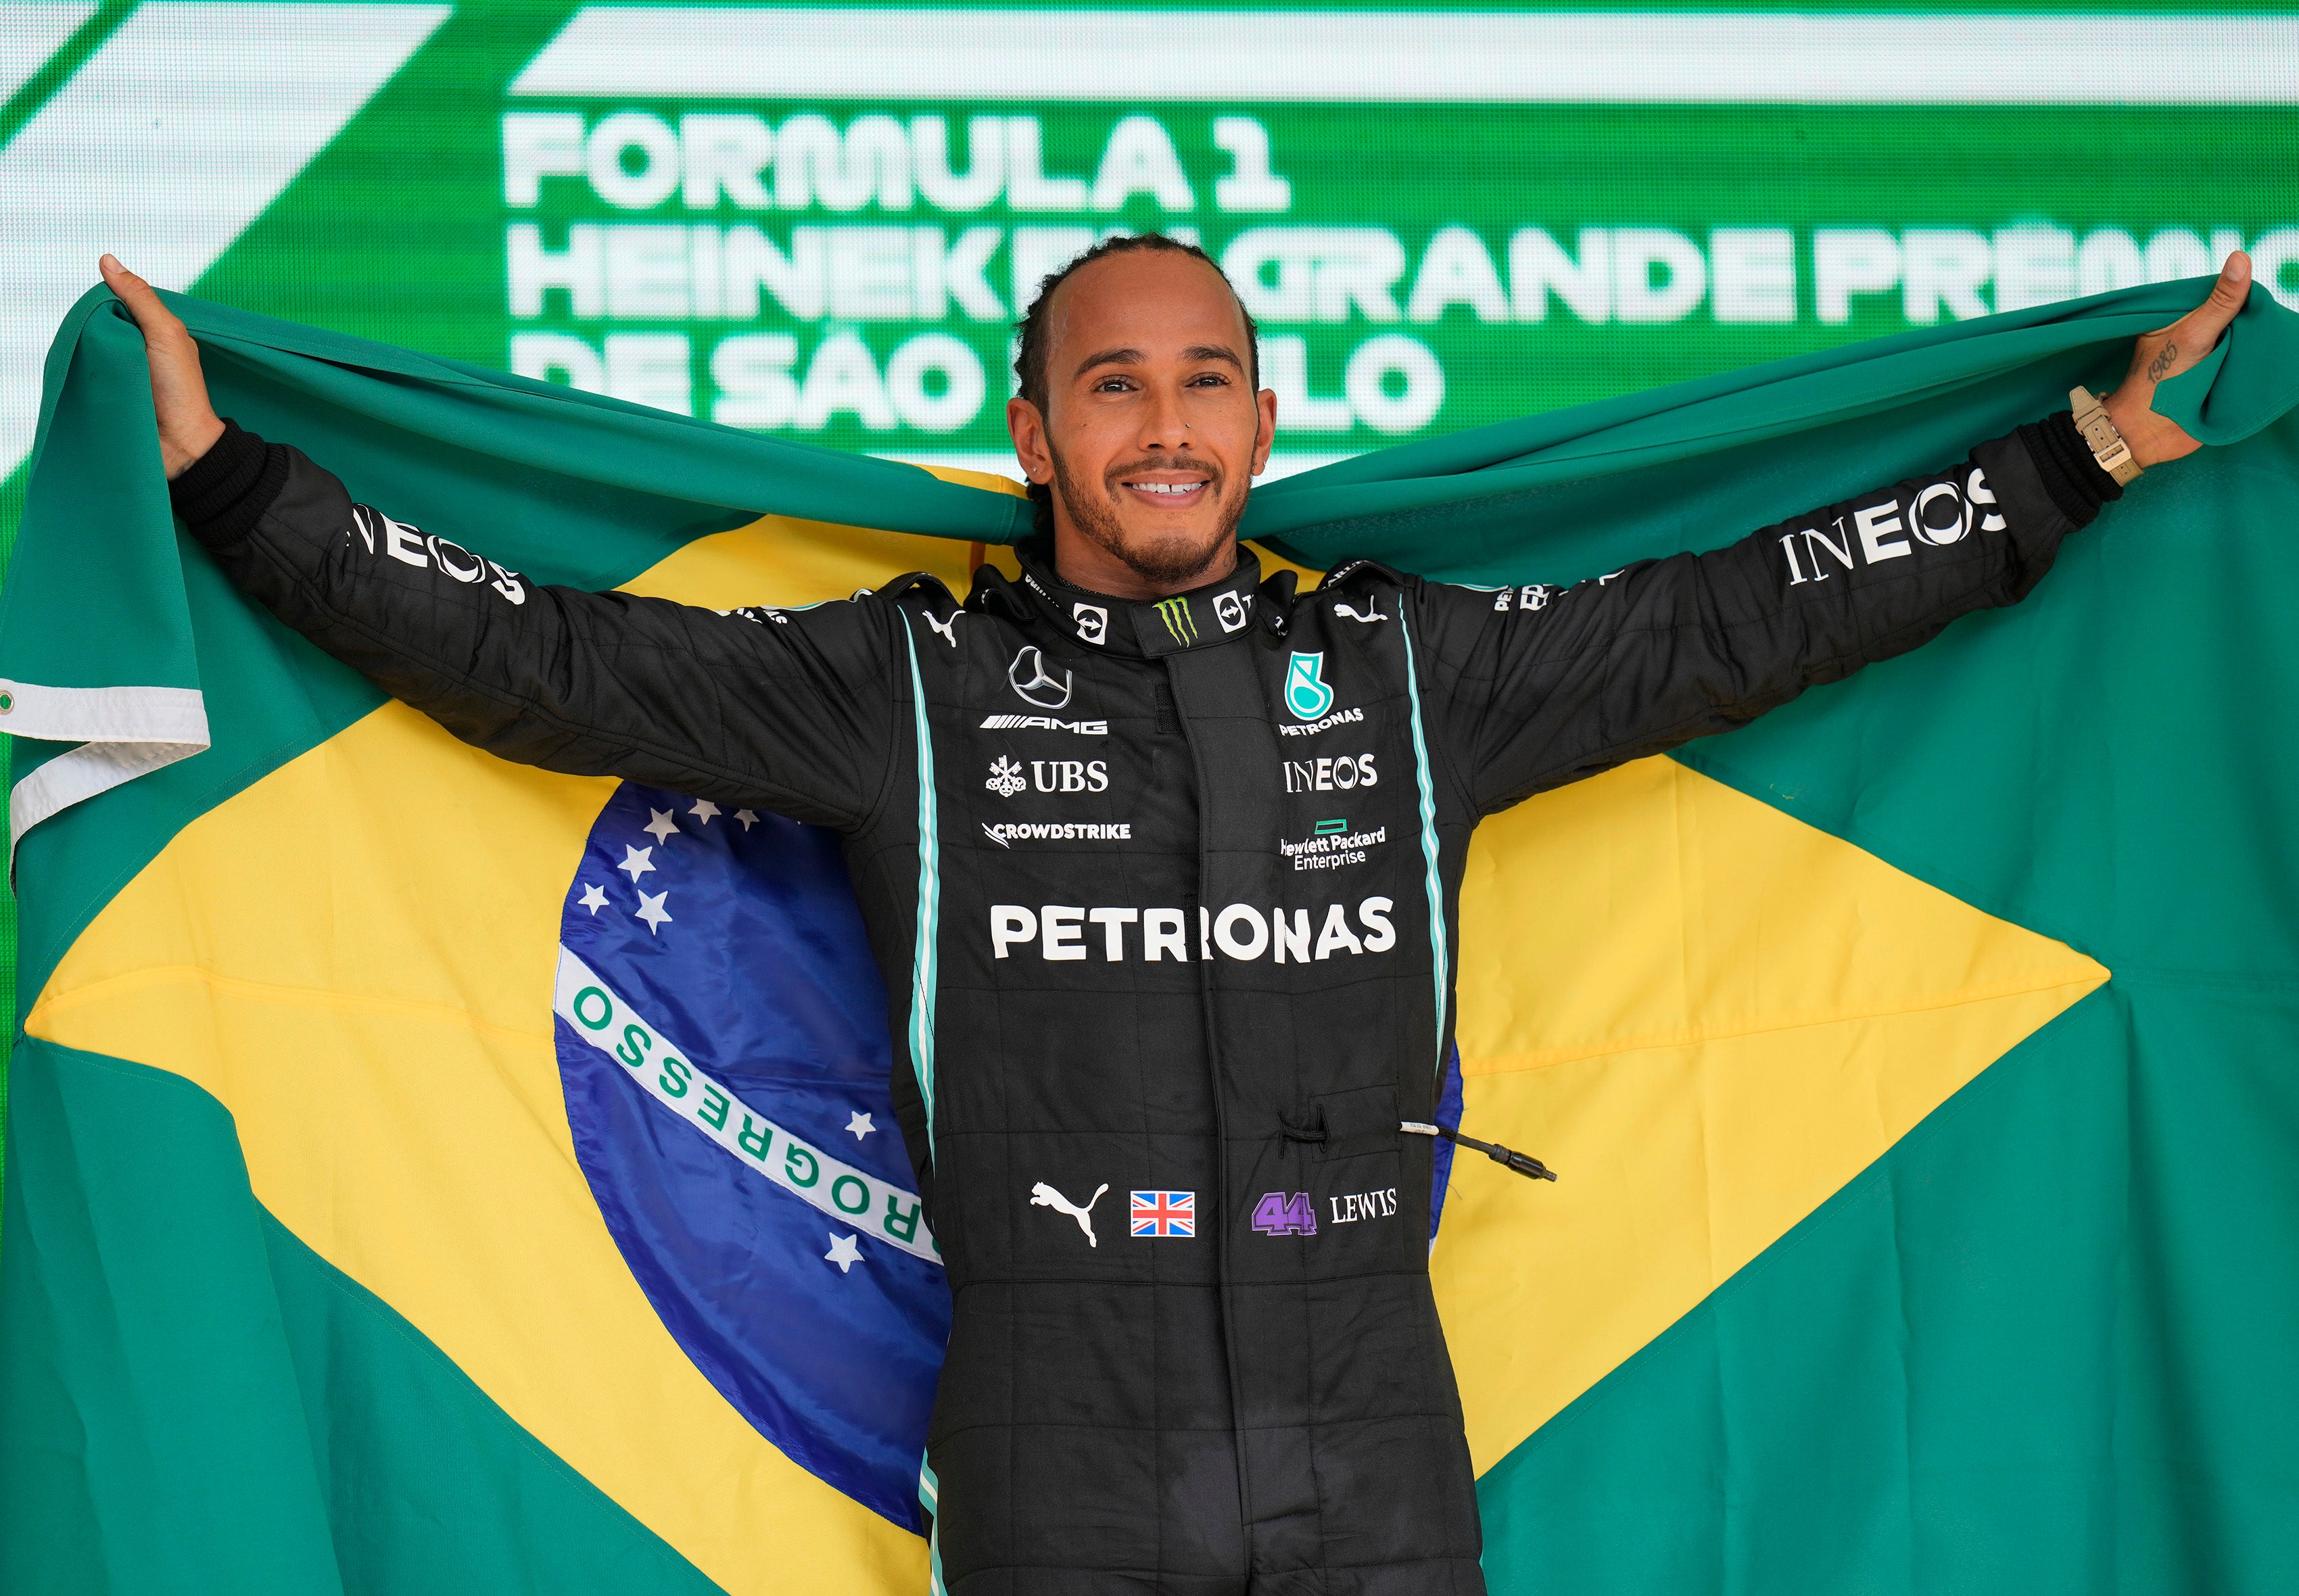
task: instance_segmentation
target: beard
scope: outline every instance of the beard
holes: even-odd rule
[[[1249,480],[1232,492],[1226,477],[1212,473],[1207,487],[1216,506],[1216,525],[1207,533],[1175,532],[1157,539],[1127,536],[1117,509],[1122,478],[1134,472],[1173,467],[1170,461],[1135,460],[1106,471],[1099,496],[1075,480],[1051,443],[1056,488],[1074,525],[1086,539],[1150,583],[1171,589],[1206,571],[1233,542],[1245,509]]]

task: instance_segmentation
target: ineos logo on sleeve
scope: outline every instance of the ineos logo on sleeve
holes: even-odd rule
[[[1789,586],[1830,580],[1836,568],[1846,572],[1914,554],[1919,547],[1944,547],[1963,541],[1976,521],[1983,532],[2000,532],[2006,525],[1984,472],[1976,467],[1960,487],[1953,478],[1929,484],[1905,505],[1896,497],[1859,508],[1828,523],[1835,536],[1815,526],[1793,531],[1778,538],[1789,571]]]
[[[1074,622],[1079,637],[1088,643],[1099,646],[1104,642],[1108,620],[1108,612],[1103,607],[1077,603],[1073,606]]]
[[[371,557],[377,553],[419,569],[436,569],[458,583],[476,584],[494,576],[488,586],[513,605],[524,605],[527,591],[519,573],[473,554],[458,544],[394,519],[363,504],[353,504],[352,530]]]
[[[1067,707],[1072,693],[1072,674],[1065,670],[1057,674],[1049,669],[1039,648],[1033,645],[1022,647],[1008,667],[1009,685],[1025,702],[1037,707],[1051,710]]]

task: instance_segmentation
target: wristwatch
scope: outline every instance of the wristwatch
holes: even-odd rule
[[[2144,472],[2098,397],[2080,385],[2070,392],[2074,424],[2102,469],[2121,484],[2128,484]]]

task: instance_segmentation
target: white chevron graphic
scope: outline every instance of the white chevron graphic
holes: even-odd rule
[[[2131,14],[2129,8],[2094,6],[2082,14],[1860,14],[1760,11],[1324,11],[1057,9],[587,4],[513,82],[514,95],[572,96],[1121,102],[1136,93],[1157,100],[1208,103],[2010,104],[2299,103],[2299,18],[2285,14]],[[1155,39],[1207,40],[1183,71],[1145,78]]]
[[[97,280],[95,257],[108,249],[159,286],[186,288],[213,263],[452,13],[451,4],[206,3],[203,0],[154,0],[134,12],[0,152],[0,476],[12,471],[29,451],[37,421],[42,363],[56,326],[73,301]],[[12,4],[0,7],[0,95],[29,77],[94,7]]]
[[[72,33],[96,11],[94,4],[67,4],[54,0],[35,0],[28,4],[0,4],[0,103],[4,103],[49,60]]]

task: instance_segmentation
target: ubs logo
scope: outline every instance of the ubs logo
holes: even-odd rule
[[[1022,647],[1009,666],[1008,683],[1025,702],[1040,708],[1051,710],[1064,708],[1070,700],[1072,690],[1072,674],[1065,670],[1057,674],[1048,668],[1040,649],[1033,645]]]

